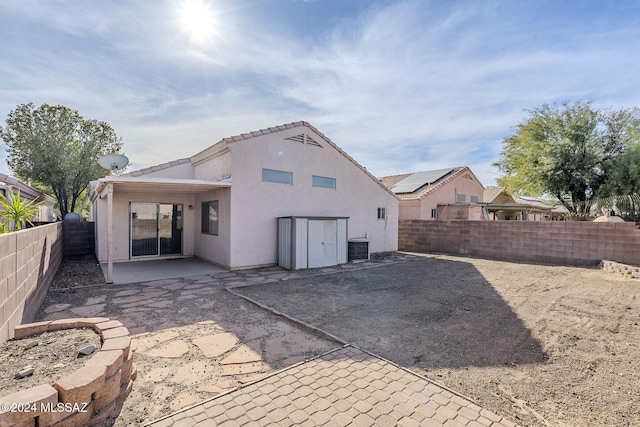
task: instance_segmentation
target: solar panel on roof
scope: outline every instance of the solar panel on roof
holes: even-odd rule
[[[429,171],[417,172],[398,182],[395,187],[393,187],[392,191],[397,194],[402,193],[411,193],[423,186],[429,184],[434,183],[447,174],[454,170],[452,167],[447,169],[442,169]]]

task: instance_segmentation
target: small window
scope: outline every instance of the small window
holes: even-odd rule
[[[478,196],[470,196],[470,202],[473,203],[478,203],[479,200]]]
[[[386,217],[386,208],[378,208],[377,211],[377,218],[380,219],[385,219]]]
[[[286,184],[293,184],[292,177],[292,172],[281,171],[277,170],[266,169],[262,169],[262,182],[270,182]]]
[[[456,201],[457,202],[466,202],[466,195],[464,194],[457,194]]]
[[[336,179],[334,178],[318,176],[313,175],[312,180],[312,186],[315,187],[331,188],[334,189],[336,188]]]
[[[202,202],[202,234],[218,235],[218,225],[219,219],[218,200],[212,201]]]
[[[432,208],[431,211],[431,218],[432,218],[436,219],[437,217],[437,208]]]

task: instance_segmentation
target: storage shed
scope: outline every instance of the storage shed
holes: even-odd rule
[[[295,270],[302,269],[324,267],[347,263],[348,248],[347,217],[278,217],[278,265],[283,268]]]

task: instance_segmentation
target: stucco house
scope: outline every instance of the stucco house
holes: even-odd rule
[[[482,202],[484,190],[483,186],[468,166],[449,168],[384,177],[380,179],[400,200],[399,219],[407,219],[433,220],[438,219],[469,219],[478,220],[485,219]]]
[[[96,222],[96,254],[100,262],[107,262],[108,280],[112,263],[163,257],[196,257],[229,269],[238,269],[277,264],[282,256],[309,257],[309,262],[294,268],[312,267],[346,262],[347,240],[367,240],[370,253],[397,250],[399,199],[364,168],[312,125],[305,122],[297,122],[226,138],[190,157],[117,176],[109,176],[90,183],[91,218]],[[278,220],[287,217],[289,222]]]
[[[567,212],[565,208],[558,206],[551,206],[546,202],[534,197],[526,196],[514,197],[506,191],[505,187],[487,187],[484,193],[484,199],[489,218],[491,220],[514,220],[537,221],[560,220],[564,219],[564,214]]]
[[[34,222],[52,222],[56,220],[56,216],[54,212],[55,199],[50,196],[45,194],[16,178],[5,174],[0,173],[0,194],[7,196],[11,193],[17,194],[20,191],[20,198],[38,203],[38,212],[32,220]]]

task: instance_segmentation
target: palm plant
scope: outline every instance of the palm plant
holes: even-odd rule
[[[24,229],[27,223],[33,225],[31,218],[35,216],[39,210],[39,204],[34,201],[29,201],[20,197],[20,191],[19,189],[16,195],[11,190],[8,196],[0,195],[0,216],[6,220],[0,229],[4,229],[3,231],[12,231]]]

